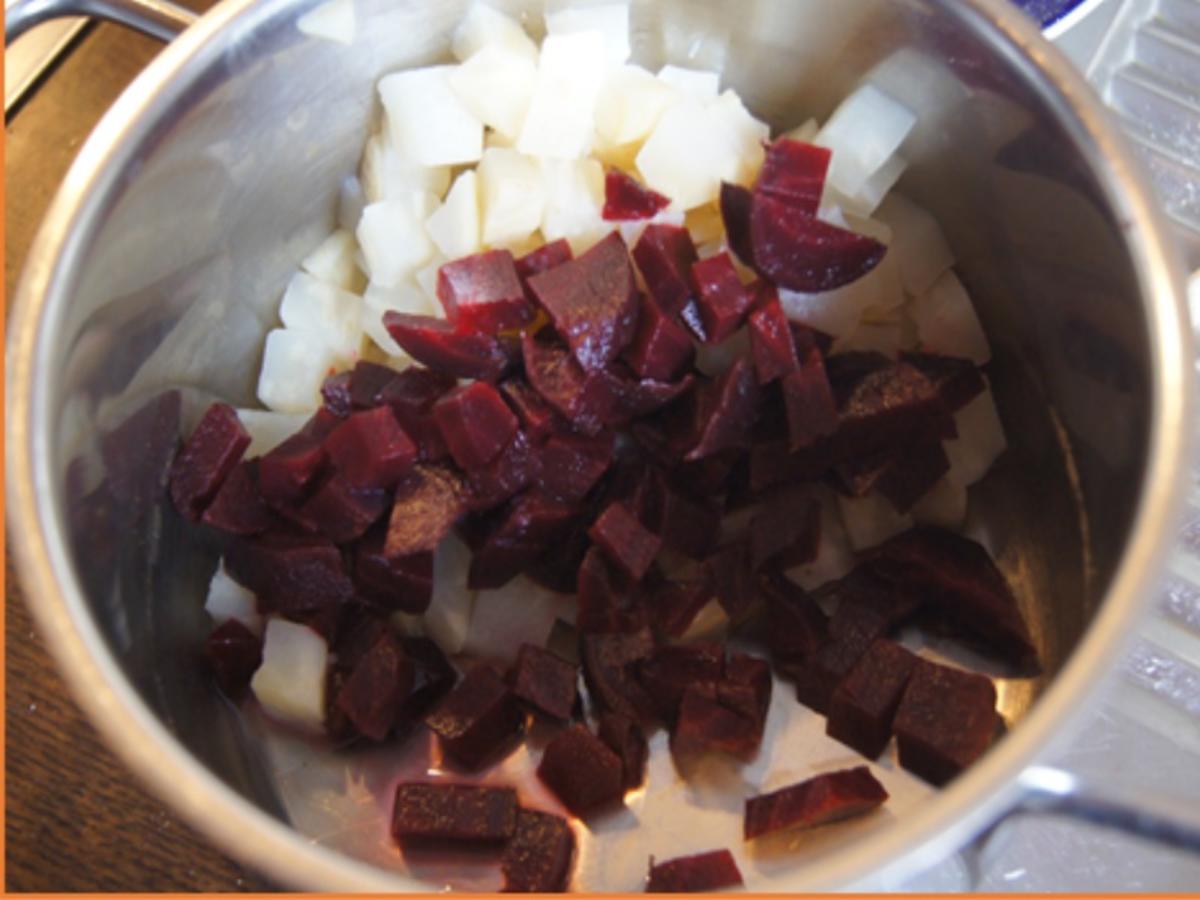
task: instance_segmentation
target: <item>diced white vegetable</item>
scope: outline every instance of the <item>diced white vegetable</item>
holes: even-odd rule
[[[266,454],[298,431],[307,421],[308,416],[303,413],[285,413],[263,410],[239,408],[236,412],[242,425],[250,435],[251,441],[244,454],[245,458],[250,459]]]
[[[676,89],[656,78],[649,72],[639,66],[625,66],[609,74],[596,101],[595,126],[599,141],[614,147],[644,141],[668,107],[678,99],[678,93]]]
[[[984,364],[992,358],[988,341],[970,298],[961,282],[952,270],[947,270],[934,284],[929,291],[913,300],[910,309],[923,348],[930,352],[972,360],[978,365]]]
[[[308,12],[297,20],[297,26],[301,32],[317,37],[345,45],[353,44],[356,33],[356,19],[353,0],[328,0]]]
[[[933,215],[903,195],[893,191],[886,198],[875,213],[876,218],[891,226],[894,237],[888,252],[894,255],[899,266],[904,289],[912,296],[919,296],[929,291],[940,276],[954,265],[955,258],[942,230]]]
[[[816,119],[810,118],[804,123],[783,135],[786,138],[797,141],[811,144],[816,137],[820,130],[820,124]]]
[[[368,138],[361,167],[361,179],[365,204],[371,204],[408,195],[413,191],[428,191],[439,197],[444,194],[450,182],[450,170],[448,166],[426,166],[403,157],[394,149],[386,132]],[[355,227],[358,221],[355,217]]]
[[[630,37],[630,12],[628,3],[614,3],[602,5],[573,7],[549,13],[544,17],[548,35],[557,35],[588,31],[598,31],[603,37],[606,56],[610,66],[616,67],[624,64],[631,54]]]
[[[699,610],[678,641],[685,644],[703,640],[710,640],[717,639],[724,635],[728,629],[730,622],[728,615],[717,600],[713,599]]]
[[[297,413],[313,411],[322,404],[320,389],[325,379],[337,362],[335,355],[321,337],[313,332],[288,329],[277,329],[268,333],[263,353],[263,360],[257,390],[258,399],[269,408],[280,412]]]
[[[278,618],[271,618],[266,624],[262,663],[251,680],[251,689],[266,713],[278,721],[312,732],[322,732],[324,725],[326,676],[328,649],[325,640],[309,627]]]
[[[831,581],[842,578],[855,567],[854,553],[842,519],[836,495],[831,489],[821,488],[814,493],[821,504],[820,538],[816,557],[809,563],[787,570],[785,574],[789,579],[806,590],[812,591]]]
[[[719,128],[724,129],[738,159],[737,167],[731,178],[723,179],[742,185],[751,185],[756,181],[763,164],[765,153],[763,145],[770,137],[770,129],[768,125],[752,116],[734,90],[726,90],[710,107],[711,114],[716,118]]]
[[[914,114],[874,85],[864,85],[856,90],[841,104],[818,134],[814,142],[833,151],[826,183],[847,198],[856,196],[866,181],[883,167],[898,150],[915,123]]]
[[[967,488],[949,477],[944,477],[935,484],[933,488],[912,507],[911,514],[918,523],[940,526],[952,530],[960,530],[964,523],[967,511]]]
[[[667,65],[659,70],[657,77],[660,82],[673,88],[682,94],[703,102],[717,99],[719,91],[719,74],[715,71],[687,68],[671,65]]]
[[[697,246],[723,240],[725,236],[724,222],[719,209],[716,205],[706,205],[689,211],[685,218],[685,225],[689,232],[693,241]]]
[[[217,626],[231,619],[235,619],[256,635],[261,634],[263,627],[263,618],[257,611],[255,595],[229,576],[222,560],[211,580],[204,608]]]
[[[333,232],[301,262],[301,268],[323,282],[344,290],[352,291],[359,276],[355,256],[357,245],[353,233],[344,229],[338,229]]]
[[[458,61],[465,61],[484,48],[490,46],[500,46],[519,53],[536,62],[538,55],[537,45],[526,33],[518,22],[483,2],[477,0],[467,12],[452,38],[452,52]]]
[[[645,230],[651,224],[659,224],[680,227],[685,226],[685,212],[668,208],[663,210],[650,219],[637,220],[617,223],[619,232],[628,248],[634,248]]]
[[[424,266],[417,270],[414,276],[414,281],[428,299],[430,311],[426,314],[445,319],[445,313],[437,294],[437,286],[440,269],[447,262],[447,258],[439,254],[434,254],[430,261]]]
[[[426,220],[426,232],[443,256],[450,259],[456,259],[473,254],[480,248],[481,239],[480,206],[476,172],[468,170],[458,176],[445,200],[444,204]]]
[[[489,148],[477,167],[483,224],[482,239],[485,246],[506,246],[523,240],[539,228],[544,213],[545,197],[541,170],[537,161],[516,151],[502,148]]]
[[[433,315],[441,310],[439,304],[432,300],[415,283],[405,282],[393,288],[386,288],[373,284],[369,285],[363,296],[361,324],[366,335],[389,356],[403,360],[408,359],[407,355],[391,337],[382,323],[384,312],[392,311],[416,315]]]
[[[667,109],[644,144],[636,159],[639,174],[648,186],[671,199],[675,207],[684,211],[713,202],[718,198],[720,181],[737,181],[744,170],[743,154],[746,149],[742,136],[730,131],[728,110],[717,110],[715,102],[706,106],[689,98]]]
[[[471,617],[462,649],[465,654],[499,662],[506,666],[514,661],[522,643],[545,646],[556,621],[565,611],[576,604],[574,598],[547,590],[522,576],[495,590],[479,591],[475,596]]]
[[[849,498],[838,496],[838,502],[843,524],[851,546],[857,552],[877,545],[911,528],[915,521],[910,515],[898,513],[890,501],[878,494],[871,494],[863,498]]]
[[[831,352],[835,354],[855,352],[879,352],[893,359],[898,358],[903,341],[902,321],[898,317],[892,321],[882,322],[871,322],[861,321],[857,328],[849,335],[834,342]]]
[[[288,330],[307,331],[323,342],[338,361],[349,362],[356,358],[361,348],[362,338],[360,297],[319,280],[307,272],[297,272],[287,286],[280,307],[280,319]]]
[[[435,550],[434,565],[434,589],[431,603],[425,615],[425,627],[428,634],[448,655],[458,654],[462,650],[471,618],[475,594],[467,588],[467,577],[471,559],[470,549],[455,535],[448,535]]]
[[[385,110],[391,143],[403,157],[427,166],[444,166],[475,162],[480,158],[483,148],[483,124],[461,101],[449,82],[450,66],[435,66],[402,71],[385,76],[379,83],[379,90]]]
[[[478,119],[511,142],[516,140],[521,133],[537,81],[537,64],[526,55],[503,46],[491,45],[483,48],[465,62],[451,70],[449,80],[459,99]]]
[[[547,242],[564,238],[596,238],[609,232],[613,226],[602,219],[605,194],[605,177],[602,165],[595,159],[577,160],[542,160],[542,171],[545,188],[545,204],[540,231]]]
[[[913,159],[928,159],[931,152],[940,151],[948,119],[961,114],[960,104],[974,93],[981,101],[983,92],[972,92],[960,76],[944,63],[911,48],[903,48],[883,60],[868,73],[864,81],[878,86],[915,114],[917,123],[905,142],[907,154]]]
[[[869,178],[865,181],[855,196],[844,198],[843,202],[847,210],[868,217],[875,212],[883,200],[899,180],[908,166],[907,161],[897,153]]]
[[[365,208],[357,230],[357,238],[364,257],[367,273],[372,282],[385,287],[397,286],[430,257],[434,249],[425,229],[425,222],[432,210],[425,211],[409,199],[399,199],[373,203]]]
[[[944,448],[950,461],[949,479],[964,487],[968,487],[983,478],[995,461],[1008,448],[1005,433],[991,390],[986,390],[957,412],[955,416],[958,438],[944,442]]]
[[[882,304],[887,308],[893,308],[904,301],[893,272],[882,263],[868,275],[849,284],[829,292],[807,294],[780,288],[778,292],[781,304],[788,318],[824,332],[837,339],[848,337],[857,329],[866,309]]]
[[[597,100],[608,73],[604,38],[598,31],[588,31],[549,36],[543,41],[535,90],[517,145],[522,153],[543,158],[576,159],[588,154],[594,143],[594,119]]]

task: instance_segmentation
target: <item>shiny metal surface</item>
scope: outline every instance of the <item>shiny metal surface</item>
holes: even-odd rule
[[[167,510],[157,510],[120,541],[120,565],[100,590],[82,580],[90,548],[71,545],[67,524],[75,506],[64,477],[73,459],[89,488],[103,475],[98,438],[147,398],[168,387],[182,390],[186,424],[211,397],[250,404],[261,342],[289,273],[333,224],[339,180],[355,167],[374,110],[373,84],[384,72],[440,58],[463,3],[358,2],[359,40],[350,49],[305,37],[293,23],[313,2],[229,0],[179,37],[129,89],[85,145],[32,251],[11,321],[8,358],[9,511],[15,552],[38,618],[82,705],[131,768],[223,848],[285,883],[312,888],[395,890],[420,886],[321,846],[284,824],[285,806],[263,749],[186,660],[205,628],[201,602],[215,551],[194,546]],[[780,126],[827,113],[863,76],[877,78],[923,113],[903,187],[942,220],[997,351],[992,376],[1013,449],[975,497],[975,532],[987,540],[1016,586],[1047,666],[1042,680],[1004,679],[1000,695],[1010,733],[987,757],[946,790],[899,806],[863,840],[813,847],[763,888],[790,891],[844,886],[925,866],[985,827],[1022,796],[1021,772],[1063,736],[1103,682],[1142,608],[1146,588],[1160,568],[1178,508],[1191,401],[1190,356],[1178,268],[1136,166],[1096,100],[1062,57],[1001,0],[721,2],[635,2],[633,44],[639,62],[717,66],[757,113]],[[499,5],[531,14],[535,3]]]
[[[34,26],[47,21],[73,16],[95,17],[127,26],[164,41],[169,41],[195,22],[197,16],[185,8],[166,0],[16,0],[5,7],[5,43],[12,43]]]

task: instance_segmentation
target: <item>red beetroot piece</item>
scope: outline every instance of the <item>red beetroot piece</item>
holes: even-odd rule
[[[596,809],[618,803],[624,795],[622,760],[606,745],[581,723],[559,732],[547,745],[537,771],[539,778],[573,814],[583,817]]]
[[[451,454],[460,467],[469,470],[483,466],[495,458],[513,438],[519,427],[518,420],[492,385],[479,381],[456,388],[441,398],[433,406],[434,417]]]
[[[869,759],[876,759],[883,751],[892,734],[892,722],[917,659],[915,655],[891,640],[881,639],[876,641],[834,691],[830,701],[826,731],[828,735],[857,750]]]
[[[523,432],[519,431],[495,459],[483,466],[471,470],[466,474],[470,493],[469,506],[472,511],[488,510],[498,506],[526,489],[538,479],[542,472],[542,457]]]
[[[885,451],[914,438],[930,439],[940,436],[954,437],[954,424],[933,383],[914,367],[902,362],[894,362],[879,354],[856,353],[836,356],[829,361],[828,371],[838,405],[839,423],[833,439],[839,455],[845,458],[864,457],[881,450]]]
[[[275,522],[275,518],[259,492],[257,470],[257,460],[242,461],[231,471],[202,515],[200,521],[225,532],[238,535],[252,535],[267,531]]]
[[[695,348],[689,333],[655,301],[644,295],[641,300],[638,326],[632,342],[625,352],[623,357],[630,367],[639,377],[668,381],[674,378],[691,366],[695,356]]]
[[[744,881],[730,850],[723,849],[685,857],[681,857],[655,864],[652,857],[647,882],[646,893],[665,893],[684,892],[703,893],[743,885]]]
[[[555,268],[572,260],[573,256],[569,242],[565,239],[560,239],[546,244],[518,259],[515,264],[519,276],[526,280],[545,271]]]
[[[815,655],[828,639],[828,623],[825,615],[805,591],[778,572],[767,572],[758,575],[757,584],[759,593],[765,600],[767,613],[765,639],[775,662],[801,662]]]
[[[540,450],[542,474],[540,488],[548,494],[569,503],[579,502],[587,495],[609,469],[613,459],[613,438],[611,434],[603,434],[593,438],[569,434],[551,436]]]
[[[754,302],[754,292],[742,283],[728,253],[723,252],[696,262],[691,269],[691,281],[707,343],[720,344],[741,327]]]
[[[481,665],[471,670],[425,718],[426,725],[438,735],[442,747],[451,757],[471,769],[478,769],[520,733],[524,725],[524,715],[516,699],[497,672],[489,666]]]
[[[836,467],[837,475],[851,495],[860,497],[874,492],[888,499],[898,512],[907,513],[949,471],[950,463],[939,438],[934,436],[926,439],[915,439],[890,451],[886,451],[864,458],[851,460]]]
[[[345,482],[358,487],[391,488],[416,460],[417,448],[401,427],[391,409],[385,405],[373,409],[352,414],[325,438],[325,449],[333,466]]]
[[[367,410],[382,404],[381,391],[402,374],[389,366],[360,359],[348,373],[347,389],[350,407],[354,410]]]
[[[538,302],[548,314],[557,332],[565,339],[578,363],[586,371],[602,368],[614,359],[630,343],[636,330],[638,311],[637,291],[627,249],[619,234],[615,233],[598,243],[577,259],[531,277],[528,283]]]
[[[778,139],[768,147],[755,191],[785,200],[799,212],[811,216],[816,216],[821,200],[831,157],[829,149],[790,139]]]
[[[650,416],[690,393],[696,384],[695,376],[688,374],[676,381],[665,382],[648,379],[635,380],[614,367],[610,372],[613,376],[613,387],[616,400],[616,408],[608,423],[614,425],[627,425],[633,420]]]
[[[497,381],[511,368],[512,362],[503,344],[491,334],[468,330],[459,330],[450,322],[437,318],[386,311],[383,318],[384,326],[397,344],[416,360],[436,371],[458,378]]]
[[[324,445],[325,438],[343,421],[322,407],[296,434],[288,438],[259,459],[258,469],[260,493],[267,502],[277,508],[284,508],[298,502],[315,478],[324,468],[328,458]]]
[[[574,832],[563,818],[545,812],[519,809],[514,835],[507,843],[501,863],[504,892],[548,893],[565,891],[569,882],[575,846]]]
[[[448,452],[432,414],[432,407],[435,401],[458,385],[455,377],[413,365],[398,374],[378,391],[379,405],[388,405],[405,432],[418,448],[418,459],[422,461],[435,461],[447,456]]]
[[[589,530],[589,536],[604,550],[623,573],[634,581],[640,581],[645,575],[661,548],[661,539],[645,528],[623,503],[611,503],[600,515]]]
[[[263,611],[276,611],[289,616],[336,607],[348,602],[354,595],[354,586],[347,574],[341,553],[331,541],[314,537],[287,537],[268,534],[259,537],[239,539],[232,542],[226,550],[225,564],[230,576],[254,593]]]
[[[535,490],[530,490],[515,499],[503,514],[496,526],[488,532],[474,552],[468,576],[468,587],[473,590],[493,589],[504,585],[536,560],[557,533],[571,525],[578,517],[579,511],[576,507],[548,497]]]
[[[443,265],[438,271],[437,293],[448,318],[460,329],[489,333],[493,333],[520,328],[532,321],[535,313],[527,300],[511,253],[506,250],[493,250],[458,259]]]
[[[391,828],[393,837],[401,844],[411,841],[481,844],[496,844],[508,841],[515,833],[519,810],[516,792],[510,788],[487,787],[461,784],[433,783],[403,783],[397,786]]]
[[[351,372],[343,371],[328,376],[323,382],[320,390],[324,408],[340,418],[346,418],[353,410],[350,390]]]
[[[749,457],[749,486],[752,494],[759,494],[776,485],[792,484],[817,481],[824,477],[832,465],[832,459],[827,442],[818,443],[812,447],[796,451],[791,450],[790,440],[763,440],[752,445]]]
[[[652,655],[638,665],[638,680],[654,700],[663,719],[669,723],[674,723],[684,692],[688,687],[706,686],[715,692],[715,686],[724,676],[724,646],[713,641],[688,645],[667,645],[656,648]]]
[[[656,586],[647,601],[648,611],[655,628],[660,634],[670,638],[681,638],[692,624],[696,617],[716,597],[707,580],[699,579],[685,580],[675,577]]]
[[[353,668],[343,683],[335,703],[359,733],[374,741],[383,741],[393,728],[401,701],[410,693],[413,683],[413,669],[399,641],[389,633],[385,633],[375,641]]]
[[[606,173],[605,200],[602,216],[605,221],[626,221],[650,219],[670,204],[670,199],[642,185],[629,175],[618,170],[611,170]]]
[[[136,516],[140,516],[160,501],[178,450],[181,422],[182,399],[179,390],[167,390],[155,396],[141,406],[101,439],[101,452],[107,477],[108,493]]]
[[[737,703],[728,705],[722,702],[719,694],[720,686],[702,685],[688,687],[684,690],[670,740],[671,752],[677,756],[690,756],[707,752],[718,752],[744,759],[753,756],[761,742],[764,722],[747,713],[745,707],[753,702],[750,696]]]
[[[799,370],[800,365],[789,322],[782,308],[775,290],[767,286],[763,290],[765,297],[749,318],[749,331],[752,355],[759,384],[765,385]]]
[[[993,740],[1001,721],[995,708],[996,692],[991,680],[981,675],[918,660],[913,670],[893,722],[893,731],[897,735],[900,765],[935,785],[944,785],[983,755]]]
[[[719,699],[727,705],[736,706],[734,698],[737,693],[732,688],[748,688],[747,697],[752,700],[752,705],[747,705],[743,711],[753,714],[761,723],[765,723],[770,702],[773,684],[770,665],[766,660],[743,653],[733,653],[725,660],[724,669],[725,680],[718,690]],[[727,693],[722,688],[730,688]]]
[[[389,557],[401,557],[434,550],[467,509],[467,489],[460,475],[448,467],[435,464],[418,464],[397,484],[384,550]]]
[[[515,377],[502,382],[499,387],[501,394],[519,419],[522,429],[531,441],[539,443],[559,431],[564,431],[569,427],[565,422],[534,388],[522,377]]]
[[[584,634],[581,640],[581,652],[585,679],[591,695],[600,707],[643,723],[654,722],[658,706],[637,680],[637,672],[641,662],[650,657],[654,647],[653,639],[647,628],[633,633]]]
[[[877,266],[888,250],[878,241],[821,221],[790,200],[755,191],[751,206],[750,229],[754,260],[758,271],[778,285],[794,291],[813,293],[830,291],[863,277]]]
[[[420,614],[426,611],[432,599],[433,583],[433,553],[429,551],[394,557],[388,556],[385,551],[386,529],[374,529],[354,546],[354,583],[360,594],[365,598],[391,611]]]
[[[600,548],[593,545],[586,550],[577,568],[576,589],[578,610],[576,626],[581,634],[630,634],[640,632],[648,627],[648,618],[641,596],[631,590],[632,586],[608,559],[607,555]]]
[[[560,721],[566,721],[571,718],[578,696],[578,684],[579,668],[547,650],[530,644],[523,644],[519,651],[512,677],[512,690],[515,695],[535,710]]]
[[[862,815],[882,805],[889,798],[886,790],[870,773],[866,765],[827,773],[771,793],[747,799],[745,804],[744,837],[749,840],[783,829],[807,829]]]
[[[836,402],[820,352],[814,347],[800,357],[800,365],[798,369],[782,376],[781,384],[791,449],[798,451],[811,447],[821,439],[831,435],[837,431],[840,421]]]
[[[216,628],[205,641],[204,655],[222,692],[232,699],[239,699],[245,692],[254,673],[262,662],[262,640],[237,619],[229,619]]]
[[[415,724],[440,700],[452,689],[457,680],[457,673],[438,645],[430,639],[422,637],[404,637],[401,642],[405,653],[413,668],[413,682],[411,691],[401,702],[397,711],[396,720],[398,728]]]
[[[931,354],[906,353],[901,356],[902,361],[916,368],[932,382],[947,410],[956,412],[984,391],[987,386],[979,369],[969,360]]]
[[[720,535],[720,510],[718,505],[710,499],[699,499],[690,497],[663,481],[654,519],[645,523],[648,528],[661,536],[664,548],[676,551],[694,559],[702,558],[712,551]]]
[[[603,429],[603,422],[615,407],[616,400],[608,374],[603,369],[586,373],[572,355],[560,346],[535,340],[532,335],[525,334],[522,339],[526,377],[529,383],[546,402],[566,419],[572,429],[588,435],[598,434]]]
[[[738,357],[729,368],[712,382],[701,389],[698,412],[699,426],[699,439],[686,456],[686,460],[697,460],[712,456],[725,450],[740,449],[745,445],[750,430],[757,416],[761,397],[751,362],[745,357]]]
[[[721,606],[733,622],[741,622],[755,604],[757,598],[755,594],[749,544],[744,539],[724,545],[704,560],[705,572]]]
[[[755,268],[753,243],[751,232],[751,212],[753,204],[753,193],[748,189],[738,185],[722,182],[720,192],[719,203],[729,245],[737,256],[745,265]]]
[[[682,311],[692,297],[690,278],[691,266],[699,259],[688,229],[669,225],[653,224],[647,227],[633,250],[633,257],[644,279],[650,295],[664,313],[674,315]]]
[[[348,543],[360,537],[387,512],[389,499],[386,490],[374,487],[363,487],[349,483],[340,473],[327,479],[299,509],[299,518],[314,524],[319,532],[338,544]]]
[[[240,460],[251,438],[240,422],[234,409],[226,403],[216,403],[210,406],[176,457],[171,469],[170,480],[170,493],[177,510],[192,522],[198,520],[225,480]]]
[[[600,715],[598,725],[598,736],[622,761],[623,785],[626,790],[632,790],[641,785],[645,778],[645,773],[649,750],[646,736],[640,725],[634,720],[620,714],[605,712]]]
[[[750,554],[751,570],[757,572],[768,566],[786,569],[813,561],[817,555],[821,533],[821,506],[818,501],[794,491],[783,491],[766,501],[750,522]]]

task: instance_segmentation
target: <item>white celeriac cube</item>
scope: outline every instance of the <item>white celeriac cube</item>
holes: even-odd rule
[[[610,66],[617,67],[622,65],[628,60],[631,53],[630,38],[630,11],[628,3],[611,3],[602,5],[573,7],[547,13],[544,18],[548,35],[558,35],[589,31],[599,32],[603,36],[606,54]]]
[[[545,646],[557,619],[576,602],[573,597],[549,591],[523,576],[519,576],[498,589],[478,591],[475,596],[462,651],[470,656],[500,662],[506,666],[514,662],[522,643]]]
[[[391,143],[403,157],[427,166],[458,165],[478,161],[483,151],[483,124],[460,99],[450,83],[451,66],[432,66],[393,73],[381,79],[378,88],[384,106]]]
[[[489,148],[477,168],[482,216],[482,240],[484,245],[491,247],[505,247],[528,238],[540,226],[545,207],[545,194],[541,168],[538,161],[517,151],[503,148]]]
[[[425,229],[425,223],[433,209],[411,197],[374,203],[365,208],[357,230],[357,239],[363,254],[367,274],[372,282],[385,287],[397,286],[431,256],[434,249]]]
[[[663,82],[642,67],[627,65],[610,73],[598,96],[595,113],[595,128],[600,141],[607,145],[615,147],[643,141],[650,133],[666,109],[678,99],[679,93],[677,89]]]
[[[276,720],[310,732],[318,733],[324,730],[326,675],[328,660],[328,648],[325,640],[310,627],[273,617],[266,624],[262,663],[251,680],[251,689],[266,713]]]
[[[542,44],[536,87],[517,145],[521,153],[542,158],[576,159],[588,154],[594,143],[594,119],[597,100],[609,70],[603,35],[596,30],[548,36]]]
[[[345,45],[353,44],[356,33],[356,18],[353,0],[328,0],[314,8],[297,20],[297,26],[300,31],[311,36],[328,40]]]
[[[865,181],[860,189],[854,196],[841,199],[846,210],[864,216],[871,216],[900,179],[907,167],[907,162],[900,154],[895,154],[884,165]]]
[[[452,534],[442,540],[435,552],[434,561],[434,588],[431,603],[425,614],[425,631],[445,653],[452,655],[462,651],[472,615],[475,593],[467,588],[467,579],[471,558],[471,550],[456,536]]]
[[[916,523],[911,515],[898,513],[889,500],[878,494],[870,494],[862,498],[837,497],[843,524],[851,546],[856,551],[861,551],[878,545],[889,539],[910,529]]]
[[[913,300],[910,309],[911,316],[916,325],[922,348],[929,352],[971,360],[981,366],[990,360],[991,354],[987,338],[970,298],[961,282],[952,270],[946,270],[927,292]]]
[[[263,354],[263,359],[257,390],[258,399],[271,410],[290,413],[304,413],[313,411],[322,404],[320,389],[325,379],[335,367],[337,360],[333,352],[319,335],[307,330],[277,329],[267,334]]]
[[[879,322],[861,321],[856,329],[849,335],[834,342],[831,353],[836,354],[855,352],[877,352],[894,359],[898,358],[903,342],[903,331],[900,316],[891,321]]]
[[[875,217],[891,226],[894,237],[888,251],[896,257],[905,291],[913,297],[927,293],[937,280],[955,264],[955,257],[941,228],[932,214],[902,194],[892,191],[875,212]]]
[[[352,291],[359,276],[356,258],[357,243],[352,232],[345,229],[338,229],[333,232],[307,256],[301,261],[301,268],[323,282],[344,290]]]
[[[916,522],[956,530],[960,530],[966,519],[968,500],[966,487],[950,477],[943,477],[912,507],[911,514]]]
[[[950,469],[946,477],[964,488],[976,483],[984,477],[997,459],[1007,448],[1006,436],[992,393],[989,388],[954,414],[958,437],[942,443],[950,462]]]
[[[445,318],[444,310],[437,295],[437,286],[440,269],[449,260],[436,252],[433,257],[422,267],[415,272],[413,280],[429,300],[432,310],[429,315]]]
[[[683,95],[704,102],[717,99],[719,91],[719,74],[715,71],[685,68],[673,65],[666,65],[659,70],[656,77],[662,83],[674,89]]]
[[[287,286],[280,307],[280,318],[287,329],[310,332],[328,346],[337,360],[348,362],[356,358],[361,348],[362,330],[360,323],[361,299],[355,295],[318,279],[306,272],[297,272]]]
[[[306,423],[308,416],[304,413],[286,413],[254,409],[240,408],[236,410],[239,420],[251,437],[251,442],[244,453],[245,459],[251,459],[265,454],[293,435]]]
[[[602,216],[605,194],[605,177],[602,165],[595,159],[576,160],[542,160],[542,171],[545,188],[545,203],[540,229],[546,241],[603,235],[611,230],[611,224],[604,221]]]
[[[847,198],[856,196],[866,181],[882,168],[898,150],[915,124],[915,114],[876,87],[868,84],[857,89],[840,104],[813,142],[833,151],[826,183]]]
[[[458,176],[446,197],[445,203],[426,220],[426,232],[442,255],[449,259],[456,259],[476,253],[481,245],[480,203],[476,171],[468,170]]]
[[[728,139],[733,144],[732,151],[739,160],[734,177],[725,179],[735,183],[748,186],[755,182],[762,167],[765,156],[763,144],[770,136],[770,126],[751,115],[735,92],[728,89],[710,105],[711,114],[717,118],[720,127],[725,128]]]
[[[415,315],[435,315],[435,308],[440,312],[440,305],[430,299],[415,283],[406,282],[394,287],[386,288],[373,284],[369,285],[362,298],[361,324],[367,336],[390,357],[406,361],[409,357],[392,338],[383,324],[384,313],[391,311]]]
[[[452,42],[452,52],[458,61],[465,61],[484,48],[490,46],[499,46],[518,53],[536,62],[539,49],[518,22],[480,0],[476,0],[469,9],[453,35]]]
[[[515,141],[521,133],[537,81],[537,64],[527,56],[501,45],[490,45],[483,48],[459,66],[453,67],[449,75],[449,81],[461,102],[481,121],[509,141]]]
[[[218,626],[231,619],[235,619],[256,635],[261,634],[263,629],[263,619],[257,610],[255,594],[228,576],[223,558],[211,580],[205,603],[205,610]]]
[[[446,166],[426,166],[404,157],[391,145],[386,131],[369,138],[365,148],[360,171],[363,196],[363,206],[404,196],[414,191],[428,191],[440,198],[445,193],[450,181],[450,168]],[[357,226],[358,216],[353,221]]]

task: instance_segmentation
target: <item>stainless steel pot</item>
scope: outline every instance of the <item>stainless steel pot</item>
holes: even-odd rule
[[[289,826],[278,783],[241,720],[214,692],[190,659],[206,625],[200,603],[215,551],[196,545],[163,507],[119,511],[106,528],[79,529],[83,495],[122,463],[103,451],[103,435],[146,399],[166,388],[182,389],[185,425],[213,397],[250,405],[262,338],[274,319],[279,293],[298,261],[332,227],[342,178],[354,169],[373,113],[374,83],[383,73],[441,57],[463,1],[357,0],[358,40],[349,48],[308,38],[294,24],[314,0],[228,0],[196,22],[176,6],[147,0],[25,0],[9,10],[8,38],[40,19],[72,11],[103,15],[166,37],[182,31],[106,115],[79,155],[31,251],[11,320],[8,353],[8,498],[13,546],[34,614],[83,708],[132,770],[220,847],[282,882],[306,888],[396,890],[419,884],[324,846]],[[938,214],[997,350],[991,373],[1012,446],[1006,460],[976,491],[977,526],[992,544],[1034,627],[1046,670],[1043,678],[1001,680],[1001,707],[1011,730],[984,759],[944,791],[893,807],[852,841],[825,842],[757,888],[793,891],[848,886],[930,865],[1015,809],[1034,808],[1087,816],[1200,849],[1196,812],[1140,797],[1137,805],[1039,765],[1089,706],[1138,620],[1172,537],[1191,425],[1192,353],[1178,267],[1152,200],[1123,141],[1085,84],[1031,26],[1001,0],[640,0],[634,4],[634,52],[641,62],[718,65],[754,110],[778,126],[825,114],[863,77],[875,78],[922,112],[903,189]],[[528,14],[541,4],[510,0],[496,5]]]

